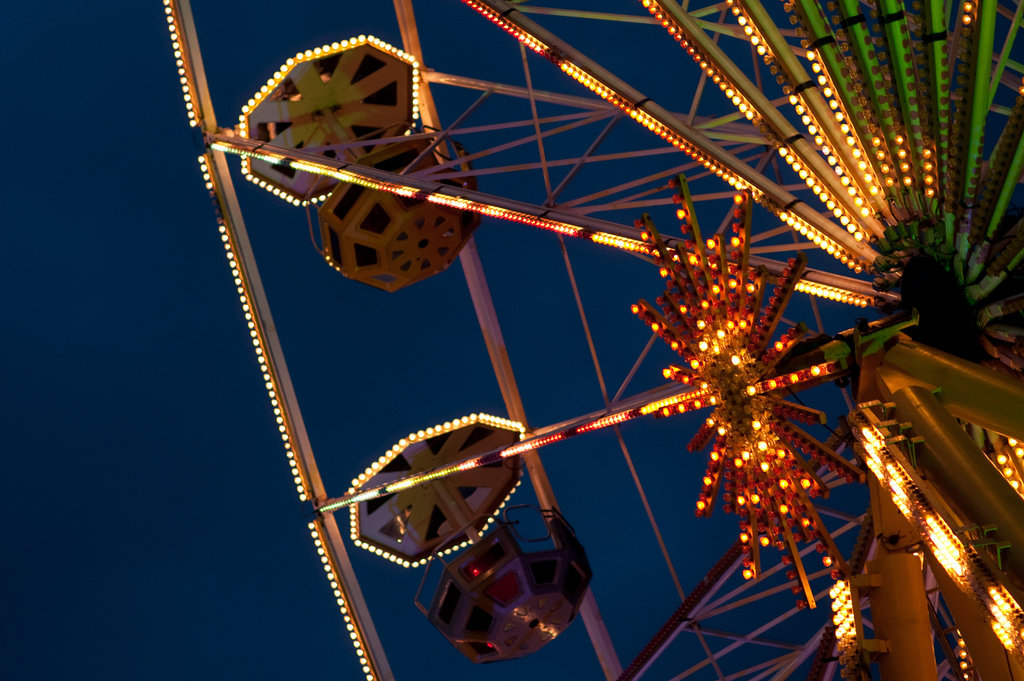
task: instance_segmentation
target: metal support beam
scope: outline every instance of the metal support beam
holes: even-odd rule
[[[637,229],[601,219],[557,209],[548,209],[526,202],[514,200],[464,188],[456,187],[439,182],[390,172],[341,160],[328,158],[301,150],[288,149],[228,134],[216,134],[208,138],[220,148],[238,153],[256,152],[344,171],[366,179],[406,187],[429,194],[460,198],[565,224],[583,229],[636,240]],[[875,291],[869,282],[846,276],[808,268],[802,277],[808,281],[841,288],[887,302],[898,302],[898,296],[892,293]],[[752,256],[749,261],[754,265],[764,265],[771,273],[780,274],[786,267],[785,263]],[[665,238],[667,246],[675,244],[677,239]]]
[[[604,128],[595,138],[585,152],[581,155],[556,188],[552,191],[549,203],[553,206],[564,189],[591,156],[612,129],[621,119],[622,116],[621,114],[611,118]]]
[[[1017,659],[1006,654],[1005,649],[993,633],[990,623],[981,613],[975,600],[965,594],[953,581],[934,557],[929,553],[927,557],[931,570],[959,630],[966,642],[971,655],[972,663],[986,681],[1018,681],[1024,678],[1024,666]]]
[[[252,329],[260,349],[264,375],[272,389],[270,395],[273,405],[280,410],[283,432],[304,482],[306,492],[313,501],[327,496],[317,467],[266,294],[264,290],[225,157],[222,152],[213,151],[205,155],[210,177],[208,186],[215,194],[227,243],[234,257],[231,263],[244,298],[248,303]],[[352,621],[357,650],[369,678],[375,681],[393,681],[393,675],[349,559],[339,531],[332,518],[320,519],[330,556],[329,565],[336,579],[339,605]],[[201,58],[197,34],[188,0],[176,0],[168,3],[178,18],[182,59],[187,76],[193,85],[192,98],[199,126],[206,134],[218,130]]]
[[[510,418],[527,424],[521,399],[484,275],[482,265],[474,243],[470,241],[463,249],[459,256],[496,376]],[[593,594],[589,587],[579,610],[606,679],[615,679],[621,672],[621,666]],[[558,509],[558,503],[539,456],[534,449],[522,455],[536,494],[542,507]]]
[[[617,681],[630,681],[643,675],[691,621],[691,615],[703,605],[713,595],[713,588],[731,573],[731,569],[738,565],[742,556],[741,544],[737,541],[722,556],[694,588],[680,606],[657,632],[622,674]]]
[[[637,119],[648,121],[653,131],[661,130],[668,136],[675,136],[681,145],[687,145],[713,165],[763,193],[766,201],[780,207],[789,205],[788,212],[833,241],[854,257],[870,263],[876,254],[869,244],[855,240],[853,236],[821,214],[710,140],[704,133],[689,126],[679,117],[665,109],[523,14],[516,7],[502,0],[479,0],[479,4],[485,6],[496,16],[500,16],[500,23],[510,25],[544,46],[555,62],[595,89],[599,87],[632,113],[637,112]]]
[[[459,256],[492,364],[510,418],[527,424],[525,413],[482,266],[474,241],[471,239],[462,250]],[[621,666],[592,592],[589,587],[579,610],[605,676],[610,681],[621,673]],[[539,457],[534,450],[522,455],[541,507],[558,508],[554,493]],[[418,38],[411,0],[394,0],[406,51],[422,62],[422,53]],[[424,123],[439,128],[436,110],[429,94],[424,97]],[[428,92],[429,88],[424,84],[421,90]]]
[[[968,523],[981,526],[994,525],[997,537],[1011,545],[1001,553],[1003,570],[1015,581],[1018,588],[1024,587],[1024,499],[1009,485],[1000,472],[983,454],[957,421],[929,389],[917,386],[899,388],[893,395],[897,415],[901,420],[911,422],[915,434],[924,438],[923,443],[915,447],[917,466],[928,480]]]
[[[886,353],[882,365],[882,376],[889,395],[904,385],[917,385],[931,389],[940,388],[938,399],[952,415],[993,431],[1024,441],[1024,384],[994,370],[907,339],[902,339]]]
[[[867,564],[868,573],[880,577],[880,584],[869,591],[871,614],[876,639],[887,641],[886,651],[878,659],[882,681],[930,681],[936,678],[936,666],[927,598],[925,593],[921,562],[919,556],[905,552],[889,552],[883,548],[879,556]]]

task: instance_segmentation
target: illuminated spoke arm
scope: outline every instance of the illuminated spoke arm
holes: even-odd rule
[[[713,143],[706,135],[690,126],[537,24],[503,0],[464,0],[468,5],[513,35],[531,49],[558,65],[563,71],[599,96],[621,108],[640,124],[656,135],[698,160],[734,187],[751,191],[756,199],[796,229],[814,233],[823,248],[853,269],[861,268],[874,257],[874,250],[864,242],[860,242],[763,175]]]
[[[317,510],[322,513],[330,512],[434,480],[497,462],[510,457],[522,455],[548,445],[588,432],[598,430],[648,415],[660,416],[683,412],[703,406],[698,398],[705,393],[688,387],[674,389],[668,396],[651,401],[643,400],[638,405],[603,413],[595,418],[587,417],[578,421],[545,430],[544,434],[525,439],[511,446],[489,452],[373,487],[353,489],[350,493],[334,499],[329,499],[317,504]]]
[[[757,0],[732,0],[733,12],[748,23],[744,26],[752,31],[751,40],[758,39],[758,44],[767,48],[767,54],[778,66],[788,81],[790,101],[819,148],[828,149],[830,162],[834,169],[826,166],[816,179],[820,182],[827,183],[847,201],[853,202],[852,213],[860,217],[858,221],[876,235],[881,235],[882,226],[873,216],[863,195],[870,197],[863,174],[853,172],[857,166],[853,153],[858,148],[855,136],[850,136],[841,129],[847,126],[845,115],[830,108],[819,87],[827,85],[827,78],[819,73],[815,78],[807,73],[796,54],[777,28],[764,6]],[[841,181],[842,177],[846,177],[846,184]]]
[[[856,237],[858,226],[850,217],[860,214],[862,210],[840,182],[840,178],[810,142],[800,134],[747,76],[683,9],[670,0],[642,0],[656,19],[668,24],[667,29],[713,81],[749,121],[766,126],[768,137],[777,150],[785,145],[793,153],[784,152],[784,157],[804,179],[809,179],[808,186],[817,187],[816,192],[829,209],[838,218],[845,217],[845,224],[851,227]],[[843,159],[846,147],[829,127],[833,147]],[[765,54],[767,49],[758,36],[750,36],[759,54]],[[876,224],[871,233],[881,234]],[[750,26],[744,26],[746,30],[753,31]]]
[[[986,185],[980,209],[983,219],[978,219],[974,229],[977,238],[983,233],[985,237],[976,239],[983,242],[994,238],[999,228],[1001,219],[1005,216],[1011,198],[1024,172],[1024,84],[1019,88],[1019,95],[989,160],[989,166],[986,176]]]
[[[415,197],[461,210],[468,210],[488,216],[550,230],[564,235],[589,239],[597,243],[644,254],[650,254],[650,247],[636,239],[629,231],[612,223],[603,223],[611,231],[621,232],[621,236],[572,224],[558,212],[426,179],[401,175],[296,150],[287,149],[229,135],[215,135],[210,138],[212,149],[257,158],[273,164],[285,163],[297,170],[330,177],[340,181],[408,197]]]
[[[962,199],[965,205],[974,205],[979,186],[984,140],[985,123],[989,107],[989,80],[991,76],[994,45],[994,31],[999,0],[981,0],[974,12],[974,20],[977,24],[971,33],[974,50],[971,63],[974,69],[969,81],[968,92],[969,100],[966,147],[966,158],[964,164],[964,188]],[[970,19],[973,13],[965,11],[961,20]]]
[[[847,58],[848,34],[836,34],[822,13],[822,6],[814,0],[798,0],[792,5],[793,13],[803,25],[813,48],[806,53],[811,62],[818,60],[817,78],[823,95],[832,109],[844,117],[841,121],[836,117],[842,137],[837,149],[843,152],[848,160],[846,166],[852,177],[858,181],[875,208],[892,219],[892,212],[887,203],[903,206],[901,187],[894,181],[887,183],[883,180],[887,173],[882,171],[882,161],[874,151],[874,147],[884,145],[884,138],[880,134],[877,113],[865,92],[866,86],[857,59]],[[866,148],[867,140],[872,140],[872,148]]]
[[[899,302],[898,295],[888,292],[875,291],[870,283],[849,277],[806,267],[796,289],[809,294],[862,306],[875,305],[883,307],[893,306]],[[777,275],[783,271],[785,264],[758,256],[750,255],[750,265],[764,267],[770,272]]]
[[[257,155],[272,163],[285,163],[298,170],[314,173],[370,188],[405,196],[416,196],[502,220],[549,230],[568,236],[586,239],[596,244],[649,256],[655,253],[654,247],[639,240],[639,230],[605,220],[547,208],[421,178],[406,176],[298,150],[288,149],[226,134],[209,136],[212,149],[238,155]],[[887,305],[897,301],[895,294],[875,292],[869,283],[857,279],[816,270],[808,270],[804,278],[809,293],[859,305],[873,304],[877,301]],[[763,266],[776,275],[784,270],[786,264],[751,254],[750,263],[755,266]],[[666,244],[673,245],[677,239],[665,238]],[[811,284],[818,284],[825,288],[813,289]]]
[[[918,86],[917,63],[910,48],[911,40],[910,32],[901,0],[879,0],[879,21],[883,28],[883,33],[889,58],[887,68],[894,82],[904,129],[906,133],[906,156],[901,158],[899,148],[897,161],[900,165],[906,186],[911,187],[923,174],[922,170],[926,159],[932,159],[931,139],[926,146],[922,135],[923,127],[921,113],[927,114],[927,109],[920,106],[929,94],[928,90],[922,91]]]
[[[864,6],[857,0],[838,0],[832,21],[844,27],[847,49],[853,64],[849,71],[851,80],[863,99],[860,103],[850,105],[846,112],[856,122],[869,121],[863,139],[871,141],[871,149],[866,149],[875,165],[875,175],[883,185],[886,198],[905,212],[911,210],[913,200],[903,193],[907,177],[900,168],[900,151],[908,153],[901,117],[894,100],[887,97],[888,87],[884,77],[886,65],[880,61],[873,37],[868,29]],[[836,78],[843,78],[842,64],[829,62],[826,58],[827,74],[837,86]],[[820,10],[820,6],[812,0],[800,0],[807,13]],[[829,49],[827,46],[818,50],[818,54]]]

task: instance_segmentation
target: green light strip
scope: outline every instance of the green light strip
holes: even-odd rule
[[[965,205],[971,205],[976,197],[983,148],[985,125],[988,114],[989,79],[991,74],[994,45],[994,30],[998,7],[998,0],[984,0],[978,4],[980,10],[977,25],[973,28],[976,49],[973,58],[974,72],[971,77],[968,134],[964,175],[964,192],[962,199]]]
[[[923,175],[924,149],[918,105],[920,93],[914,57],[910,46],[912,42],[901,0],[879,0],[879,18],[900,15],[898,19],[885,21],[883,25],[883,30],[889,54],[888,68],[894,79],[895,89],[899,95],[900,113],[902,114],[904,133],[912,143],[908,145],[910,151],[909,158],[911,169],[906,175],[912,177],[915,183],[921,184]],[[917,204],[918,212],[923,212],[924,199],[919,187],[909,193],[909,198]],[[893,158],[894,164],[898,164],[898,160]]]

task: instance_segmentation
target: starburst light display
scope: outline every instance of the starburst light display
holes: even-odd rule
[[[836,378],[848,370],[845,358],[821,361],[813,354],[796,357],[794,351],[809,330],[798,323],[772,342],[807,259],[801,252],[775,281],[749,266],[751,202],[749,194],[736,194],[731,236],[702,237],[684,177],[676,181],[684,241],[668,248],[648,216],[639,221],[645,239],[654,243],[667,289],[654,306],[642,300],[632,308],[684,361],[664,369],[664,377],[695,387],[686,401],[662,408],[662,416],[705,407],[713,410],[689,443],[690,452],[712,446],[696,508],[697,516],[709,516],[721,491],[723,510],[740,515],[741,538],[746,552],[744,575],[753,579],[760,571],[759,548],[772,545],[787,552],[804,587],[804,604],[814,606],[798,551],[798,542],[819,541],[825,566],[835,565],[841,571],[843,560],[813,506],[812,497],[828,495],[828,488],[817,472],[824,466],[851,481],[863,478],[860,470],[793,422],[825,423],[824,412],[784,399],[790,394]]]

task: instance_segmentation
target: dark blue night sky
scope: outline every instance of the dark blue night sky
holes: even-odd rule
[[[362,678],[306,529],[306,508],[296,498],[198,169],[199,138],[186,122],[160,1],[96,5],[72,3],[38,12],[23,5],[6,9],[4,45],[9,71],[4,229],[0,243],[0,281],[4,290],[2,507],[4,553],[0,679]],[[315,452],[328,490],[341,495],[356,474],[406,433],[475,411],[506,415],[459,267],[392,295],[346,280],[326,266],[309,242],[305,216],[234,176]],[[544,460],[563,509],[592,557],[595,592],[624,665],[629,662],[679,602],[616,441],[609,431],[544,450]],[[542,426],[600,408],[602,402],[555,235],[486,220],[476,237],[531,425]],[[220,124],[234,124],[240,105],[290,54],[364,32],[401,45],[390,3],[195,3],[196,21]],[[602,678],[581,622],[534,657],[499,665],[474,667],[453,650],[411,604],[420,574],[349,549],[398,679]],[[629,424],[623,431],[685,589],[694,585],[737,535],[732,515],[697,521],[692,514],[704,458],[684,449],[701,416]],[[647,263],[585,243],[568,244],[609,388],[615,391],[650,336],[628,309],[637,298],[658,296],[661,278]],[[427,67],[521,85],[524,78],[515,42],[458,2],[416,3]],[[541,16],[542,21],[677,110],[689,107],[698,72],[658,31],[640,27],[660,46],[648,52],[604,23],[592,28]],[[538,172],[481,179],[480,190],[540,201],[543,186]],[[696,641],[685,637],[648,677],[669,678],[701,658]],[[629,393],[659,385],[669,352],[658,344],[638,373]],[[530,58],[535,86],[580,94],[550,63]],[[434,89],[442,120],[451,120],[477,95]],[[822,303],[830,333],[846,327],[859,312]],[[655,147],[655,140],[627,130],[611,145]],[[835,416],[843,408],[834,388],[813,399]],[[810,635],[829,607],[794,623]],[[611,183],[594,172],[576,192]],[[814,322],[803,301],[788,316]],[[619,11],[640,16],[639,3],[623,2]],[[525,483],[516,500],[533,501]],[[709,223],[723,214],[710,203]]]

